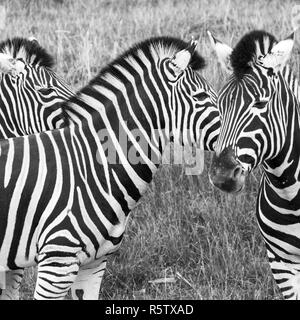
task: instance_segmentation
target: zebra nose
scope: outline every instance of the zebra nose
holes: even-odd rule
[[[237,164],[233,171],[233,179],[239,179],[242,174],[244,174],[244,171],[242,167],[240,167],[242,166],[238,164],[238,166]]]
[[[228,192],[237,192],[243,189],[245,178],[245,173],[242,167],[236,160],[233,154],[232,150],[227,150],[218,156],[214,156],[211,167],[209,176],[212,184],[223,191]]]

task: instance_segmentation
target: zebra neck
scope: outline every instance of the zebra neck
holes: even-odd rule
[[[122,124],[122,127],[127,128],[135,134],[141,133],[154,143],[158,149],[160,145],[165,146],[170,139],[170,133],[172,125],[171,112],[169,108],[169,95],[168,88],[159,88],[160,93],[157,92],[157,88],[150,88],[153,90],[145,93],[143,86],[140,82],[132,84],[128,80],[112,78],[110,84],[106,78],[98,80],[101,84],[90,85],[84,88],[72,99],[67,104],[65,108],[70,122],[87,121],[92,123],[98,130],[110,127],[114,130]]]
[[[296,77],[288,65],[285,65],[287,66],[283,69],[282,74],[283,77],[287,83],[289,87],[294,94],[297,100],[300,101],[300,91],[298,78]]]
[[[81,95],[80,99],[73,103],[69,109],[69,115],[71,124],[74,128],[78,142],[84,137],[85,143],[85,148],[89,150],[81,154],[92,154],[92,165],[97,173],[99,182],[107,194],[118,200],[118,202],[124,203],[124,212],[128,213],[135,205],[147,188],[158,168],[165,147],[169,140],[168,134],[166,130],[163,126],[163,122],[157,117],[143,116],[140,110],[136,112],[132,112],[126,104],[120,105],[111,98],[109,102],[103,100],[101,96],[92,91],[93,95]],[[91,163],[91,158],[81,161],[84,163]],[[87,174],[86,177],[92,177],[92,175]]]
[[[121,106],[113,104],[109,104],[104,107],[101,101],[96,100],[91,97],[85,96],[84,100],[80,100],[72,104],[72,108],[67,111],[70,124],[81,127],[85,135],[88,136],[91,130],[97,133],[102,145],[107,141],[107,147],[112,146],[116,148],[118,144],[124,152],[129,155],[130,151],[136,150],[149,158],[156,164],[160,161],[161,156],[165,147],[170,142],[170,135],[167,129],[160,123],[165,123],[152,117],[141,115],[141,112],[129,111],[126,105]]]
[[[300,215],[300,135],[300,122],[298,106],[294,106],[292,111],[290,107],[288,121],[285,142],[281,150],[278,155],[269,161],[265,161],[263,166],[264,166],[265,175],[263,181],[270,199],[274,199],[272,202],[277,203],[278,208],[282,208],[283,211],[289,210],[293,210],[293,214]]]
[[[132,135],[128,135],[124,128],[120,125],[117,130],[110,128],[103,130],[97,130],[95,127],[80,123],[74,127],[75,131],[72,139],[76,140],[74,144],[77,149],[81,151],[78,157],[84,157],[83,161],[78,161],[80,171],[80,164],[88,164],[86,168],[82,170],[88,185],[91,184],[96,180],[99,187],[99,192],[106,195],[110,202],[118,207],[120,206],[122,212],[127,216],[134,207],[145,192],[148,186],[151,182],[158,168],[161,161],[161,152],[157,149],[152,148],[148,145],[142,143]],[[84,146],[80,145],[80,140],[84,140]],[[88,181],[92,178],[92,183]],[[90,155],[87,159],[86,155]]]

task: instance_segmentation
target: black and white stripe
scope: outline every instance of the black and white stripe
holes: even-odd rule
[[[71,286],[73,298],[97,299],[107,257],[120,247],[130,211],[144,193],[158,168],[163,150],[170,139],[185,144],[199,143],[204,150],[212,150],[218,134],[219,122],[215,93],[208,83],[203,79],[198,70],[203,67],[203,60],[195,51],[195,42],[188,44],[178,39],[164,37],[147,40],[133,47],[101,71],[99,75],[62,106],[68,114],[69,125],[64,128],[18,138],[5,140],[0,143],[0,199],[3,221],[0,226],[0,265],[8,270],[38,264],[38,272],[35,299],[54,299],[63,298]],[[131,155],[138,155],[140,161],[134,162]],[[125,136],[127,140],[126,148],[121,143]],[[111,154],[116,154],[116,162],[112,161]],[[102,139],[103,129],[108,139]],[[138,136],[133,134],[134,130],[138,132]]]
[[[221,120],[220,134],[216,146],[216,154],[211,171],[212,182],[223,190],[231,192],[240,190],[243,185],[246,172],[250,172],[260,164],[264,168],[258,195],[256,214],[259,227],[266,244],[269,260],[273,275],[285,299],[300,299],[300,173],[300,113],[298,81],[285,64],[287,60],[286,52],[290,53],[293,42],[293,36],[277,43],[272,36],[264,32],[257,32],[246,35],[240,42],[247,43],[246,47],[253,60],[245,60],[246,56],[238,43],[231,56],[234,73],[229,80],[221,90],[218,102]],[[236,62],[244,60],[243,72]],[[270,69],[270,64],[276,59],[276,64]],[[251,52],[251,41],[255,50]]]
[[[0,43],[0,70],[2,71],[0,83],[0,138],[7,138],[25,135],[58,128],[64,126],[64,113],[60,106],[61,102],[70,97],[73,93],[65,81],[61,78],[52,70],[53,64],[53,58],[35,41],[31,41],[24,38],[13,38]]]
[[[65,124],[66,118],[60,105],[65,100],[73,94],[68,85],[52,70],[53,62],[52,58],[37,42],[23,38],[13,38],[0,43],[0,67],[1,71],[0,88],[0,139],[15,137],[62,127]],[[19,295],[19,288],[23,273],[23,269],[16,269],[6,272],[5,290],[0,290],[0,299],[16,299]],[[8,177],[10,171],[5,175]]]

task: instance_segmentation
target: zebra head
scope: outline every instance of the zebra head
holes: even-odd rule
[[[278,43],[273,36],[264,31],[252,31],[244,36],[233,49],[214,38],[210,36],[221,65],[231,74],[227,82],[220,91],[217,104],[219,109],[221,122],[220,134],[217,141],[215,149],[216,153],[211,166],[210,175],[211,182],[220,189],[227,192],[239,192],[244,186],[246,175],[260,164],[267,166],[269,160],[273,159],[280,151],[285,143],[287,124],[287,112],[289,105],[294,104],[295,98],[294,90],[286,78],[286,63],[290,56],[294,44],[293,35]]]
[[[170,38],[181,50],[177,48],[176,52],[164,59],[160,59],[160,71],[168,87],[169,95],[169,107],[168,112],[170,112],[169,123],[169,132],[171,136],[171,141],[184,145],[198,144],[199,149],[213,151],[213,146],[218,136],[220,123],[218,110],[216,105],[217,97],[215,92],[211,86],[199,72],[205,65],[204,59],[196,52],[197,41],[192,40],[188,43]]]
[[[8,39],[0,43],[0,138],[7,138],[39,132],[61,127],[66,123],[64,112],[61,107],[62,102],[68,99],[73,93],[70,88],[63,79],[56,74],[52,69],[54,62],[52,57],[44,48],[40,46],[36,39],[17,38]]]

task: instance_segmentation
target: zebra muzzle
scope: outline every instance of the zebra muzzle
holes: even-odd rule
[[[210,182],[215,186],[225,192],[232,193],[240,192],[244,188],[246,174],[243,168],[234,157],[234,153],[232,149],[227,148],[221,152],[219,156],[214,155],[211,166],[209,174]]]

